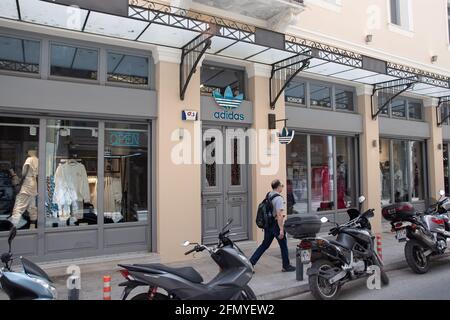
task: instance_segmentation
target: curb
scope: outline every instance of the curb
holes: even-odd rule
[[[257,296],[257,300],[279,300],[306,293],[310,291],[308,283],[303,283],[299,285],[299,286],[275,291],[262,294]],[[385,271],[388,272],[404,269],[408,268],[407,261],[402,260],[385,265]],[[435,258],[435,260],[439,260],[447,258],[450,258],[450,252],[448,252],[443,255],[439,257]]]

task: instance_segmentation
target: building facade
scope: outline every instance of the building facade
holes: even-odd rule
[[[363,207],[377,209],[373,224],[376,233],[382,230],[381,207],[396,202],[412,202],[420,211],[444,189],[449,194],[450,99],[449,10],[447,0],[434,1],[388,0],[230,1],[226,4],[205,0],[181,1],[113,0],[106,5],[91,0],[78,1],[5,0],[0,5],[0,222],[15,216],[22,227],[15,243],[15,252],[41,261],[138,251],[158,252],[164,262],[184,259],[182,241],[213,243],[225,222],[232,217],[235,240],[261,240],[264,234],[255,226],[255,209],[276,177],[285,182],[287,214],[317,213],[339,223],[347,219],[346,210],[355,207],[360,194],[367,196]],[[285,126],[296,133],[286,146],[275,135]],[[0,248],[6,247],[7,231],[0,231]]]

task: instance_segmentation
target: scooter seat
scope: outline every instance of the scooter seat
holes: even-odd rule
[[[135,264],[134,266],[146,268],[156,270],[154,269],[174,274],[181,277],[194,283],[201,283],[204,281],[202,277],[194,268],[190,267],[185,267],[175,268],[166,266],[162,264]]]

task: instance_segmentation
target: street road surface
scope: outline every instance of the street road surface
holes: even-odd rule
[[[339,299],[342,300],[433,300],[450,300],[450,259],[440,259],[432,262],[431,267],[428,273],[421,275],[413,273],[409,268],[387,272],[391,283],[387,286],[382,286],[382,290],[368,290],[366,284],[366,279],[361,279],[347,284],[343,286]],[[288,298],[285,300],[310,300],[314,299],[309,292]]]

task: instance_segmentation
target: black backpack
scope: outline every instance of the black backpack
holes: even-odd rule
[[[256,217],[256,224],[259,228],[264,229],[272,222],[274,221],[273,212],[273,207],[272,200],[281,195],[279,194],[275,194],[270,197],[269,196],[270,193],[268,193],[263,201],[259,204]]]

